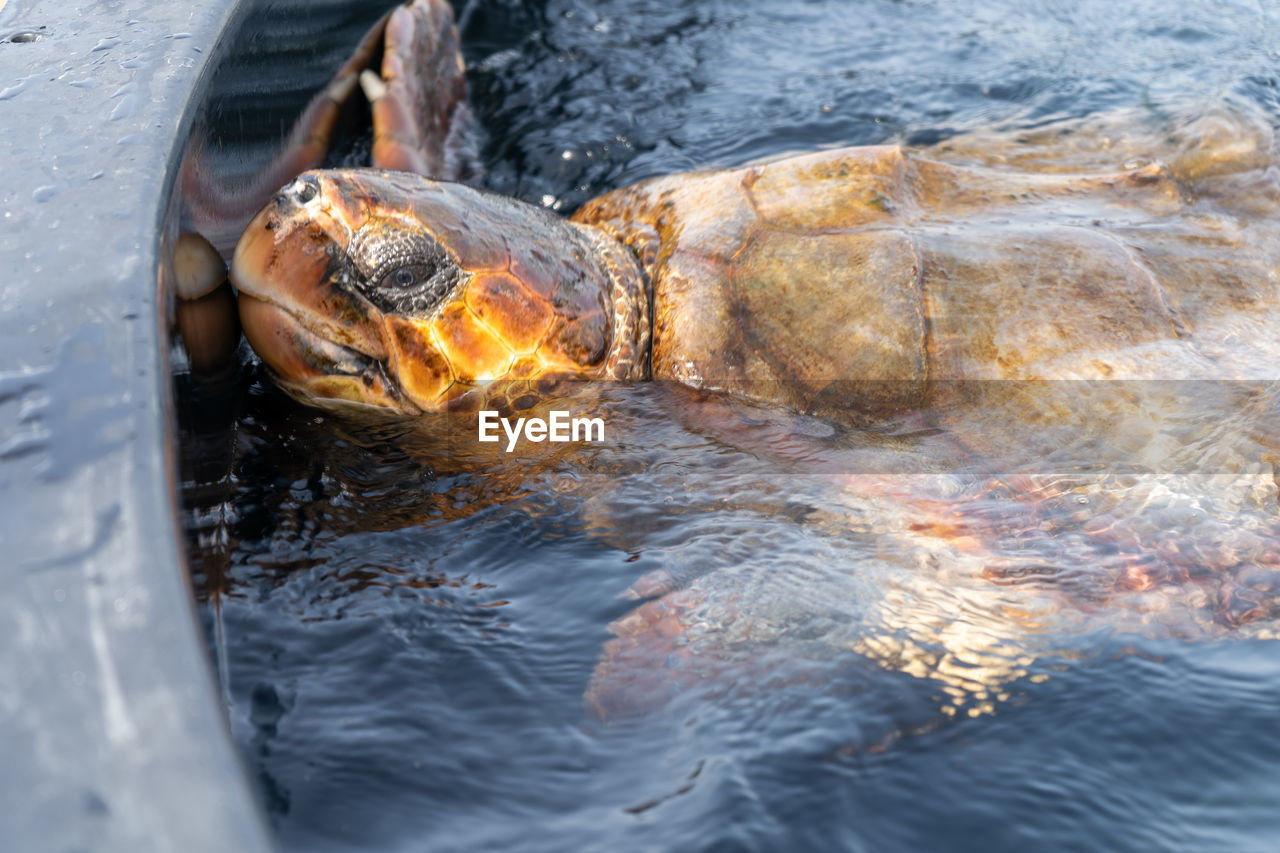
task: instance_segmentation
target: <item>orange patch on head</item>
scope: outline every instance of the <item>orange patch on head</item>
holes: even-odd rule
[[[513,361],[513,353],[495,334],[485,327],[461,301],[454,301],[444,307],[431,321],[437,339],[444,349],[444,353],[459,381],[466,382],[484,381],[500,377],[506,373]]]
[[[546,372],[547,364],[536,356],[520,356],[514,361],[509,372],[510,379],[523,379],[536,378]]]
[[[387,315],[386,319],[391,335],[391,344],[394,349],[394,371],[403,393],[424,408],[430,408],[437,404],[454,381],[454,375],[447,360],[435,347],[429,327],[426,323],[410,320],[394,315]]]
[[[518,281],[505,273],[490,273],[476,276],[466,287],[464,299],[473,314],[502,337],[512,350],[518,353],[532,353],[546,336],[552,321],[552,310],[550,305],[532,293]]]

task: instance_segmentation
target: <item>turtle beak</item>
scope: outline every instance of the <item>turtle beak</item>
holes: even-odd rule
[[[344,210],[335,210],[329,200],[337,195],[327,191],[323,177],[309,172],[282,189],[249,223],[236,246],[231,265],[231,278],[240,293],[293,310],[311,311],[315,306],[312,296],[331,271],[332,262],[346,250],[352,231]]]
[[[239,293],[239,308],[244,334],[253,348],[289,390],[309,401],[338,400],[415,413],[418,408],[406,402],[383,368],[387,357],[381,316],[366,302],[339,285],[342,261],[353,232],[361,225],[365,214],[358,206],[353,209],[322,174],[306,173],[284,188],[251,220],[234,251],[230,276]]]

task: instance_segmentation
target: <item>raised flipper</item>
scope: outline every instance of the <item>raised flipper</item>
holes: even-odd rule
[[[465,98],[465,69],[460,50],[459,36],[450,7],[440,0],[416,0],[412,4],[393,10],[386,25],[381,77],[366,69],[360,75],[361,86],[371,105],[373,120],[372,165],[381,168],[414,172],[430,177],[447,180],[463,180],[478,172],[475,120]]]
[[[225,254],[235,242],[247,221],[279,188],[301,172],[322,165],[335,133],[357,87],[360,72],[376,63],[389,13],[378,20],[363,37],[348,60],[327,85],[314,96],[304,109],[274,158],[246,183],[229,182],[213,172],[204,153],[205,140],[198,134],[192,136],[183,162],[181,181],[185,226],[203,236]]]
[[[186,232],[179,241],[180,245],[214,247],[226,255],[253,214],[281,187],[301,172],[324,165],[340,127],[354,122],[361,94],[369,100],[373,124],[372,165],[382,168],[411,171],[437,179],[462,180],[478,173],[476,124],[466,100],[464,64],[452,11],[446,0],[415,0],[386,14],[371,27],[327,86],[311,98],[276,156],[246,183],[228,184],[207,168],[200,135],[193,136],[183,166],[181,181]],[[239,337],[234,301],[226,284],[211,294],[178,292],[181,333],[194,365],[216,365],[221,369],[229,362]],[[193,264],[191,252],[177,252],[172,260],[178,281],[209,274],[204,266]]]
[[[246,183],[229,184],[210,171],[202,154],[202,139],[194,136],[183,164],[182,191],[187,225],[225,253],[232,246],[250,217],[281,187],[303,171],[323,165],[339,128],[348,122],[361,94],[370,99],[374,125],[373,166],[412,171],[434,178],[460,181],[478,172],[475,150],[476,124],[465,99],[464,65],[451,9],[445,0],[415,0],[386,14],[370,28],[329,84],[314,96],[295,123],[277,155]]]

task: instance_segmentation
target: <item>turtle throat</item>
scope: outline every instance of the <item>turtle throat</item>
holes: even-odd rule
[[[610,301],[613,311],[611,322],[611,338],[601,378],[609,380],[628,381],[647,379],[650,373],[652,292],[649,279],[642,271],[638,261],[626,247],[606,231],[594,226],[570,223],[580,229],[595,252],[610,284]]]

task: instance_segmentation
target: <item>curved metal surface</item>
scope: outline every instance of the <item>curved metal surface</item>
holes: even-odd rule
[[[271,843],[221,718],[182,563],[174,493],[170,386],[164,306],[156,285],[162,234],[185,138],[221,35],[241,17],[243,4],[112,3],[12,0],[0,4],[0,199],[0,496],[0,756],[0,838],[8,850],[266,850]]]

